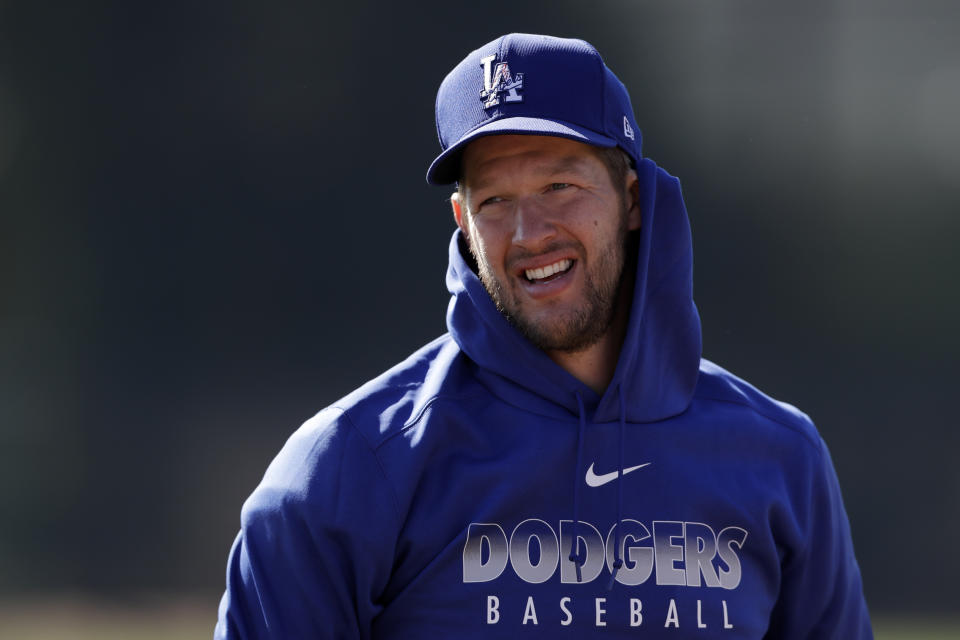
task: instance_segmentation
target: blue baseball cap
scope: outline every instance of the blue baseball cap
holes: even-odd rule
[[[606,65],[595,48],[583,40],[528,34],[507,34],[472,52],[447,75],[439,89],[436,102],[436,125],[442,152],[430,165],[426,178],[428,183],[437,185],[452,184],[458,180],[461,155],[466,145],[479,137],[506,134],[559,136],[605,148],[620,146],[637,165],[641,157],[641,136],[626,88]]]

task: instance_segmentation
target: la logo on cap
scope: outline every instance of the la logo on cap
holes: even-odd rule
[[[515,80],[511,75],[507,62],[502,62],[493,67],[493,63],[496,58],[495,54],[481,59],[484,77],[484,88],[480,93],[480,97],[484,102],[485,110],[501,103],[501,94],[507,93],[502,96],[504,102],[520,102],[524,98],[516,92],[523,88],[523,73],[517,73]]]

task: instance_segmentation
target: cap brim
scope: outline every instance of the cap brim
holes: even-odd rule
[[[426,177],[427,182],[434,185],[443,185],[455,183],[459,178],[460,157],[466,145],[478,138],[493,135],[538,135],[562,137],[597,146],[610,148],[617,145],[616,140],[586,128],[562,121],[527,117],[512,117],[496,120],[485,124],[470,132],[440,154],[429,167]]]

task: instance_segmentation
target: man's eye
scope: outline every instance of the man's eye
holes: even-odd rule
[[[504,200],[498,196],[487,198],[487,199],[481,202],[481,207],[487,205],[495,204]]]
[[[552,183],[549,188],[552,191],[557,191],[565,189],[570,186],[570,183]]]

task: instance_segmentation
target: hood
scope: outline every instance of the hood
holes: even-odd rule
[[[468,250],[459,230],[454,232],[450,245],[446,284],[451,294],[446,325],[457,344],[479,367],[478,376],[493,392],[508,402],[548,415],[578,414],[578,392],[594,422],[616,421],[620,414],[618,387],[622,392],[626,420],[632,423],[652,422],[677,415],[688,407],[697,381],[701,350],[700,319],[692,297],[692,244],[689,223],[678,180],[648,159],[642,159],[637,167],[642,218],[638,239],[637,273],[627,332],[612,381],[602,396],[564,370],[514,328],[497,309],[466,258]]]

